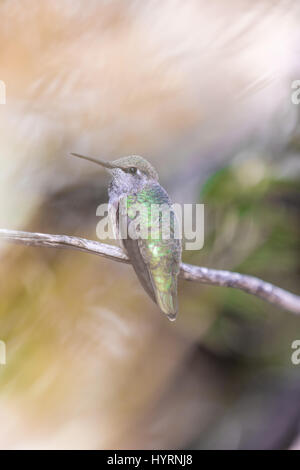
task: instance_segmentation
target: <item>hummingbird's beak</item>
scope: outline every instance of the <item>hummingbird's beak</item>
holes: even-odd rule
[[[86,156],[79,154],[75,153],[71,153],[72,156],[75,156],[92,162],[100,165],[108,169],[112,169],[116,168],[116,166],[109,162],[97,159],[91,158],[93,157]]]

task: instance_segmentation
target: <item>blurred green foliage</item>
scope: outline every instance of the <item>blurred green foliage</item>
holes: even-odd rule
[[[206,236],[204,248],[197,253],[189,252],[184,253],[185,261],[210,267],[233,270],[257,276],[299,294],[300,262],[300,186],[299,181],[285,178],[276,171],[276,166],[265,159],[256,157],[240,160],[217,171],[209,178],[200,190],[199,201],[205,203],[205,232]],[[220,354],[230,354],[237,360],[252,362],[263,365],[267,362],[289,365],[288,359],[290,340],[295,334],[295,326],[300,332],[300,320],[236,289],[204,287],[210,294],[210,307],[214,310],[215,318],[204,340],[204,344]],[[203,304],[201,289],[195,300],[199,305]]]

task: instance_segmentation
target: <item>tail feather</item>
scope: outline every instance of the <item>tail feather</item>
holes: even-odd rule
[[[174,321],[176,319],[177,311],[178,313],[177,295],[172,294],[172,292],[167,292],[157,291],[156,294],[156,298],[158,305],[162,311],[167,316],[170,321]]]

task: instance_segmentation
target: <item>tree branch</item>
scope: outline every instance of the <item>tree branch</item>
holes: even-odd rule
[[[270,303],[287,310],[296,314],[300,314],[300,296],[298,296],[255,277],[228,271],[211,269],[182,263],[181,266],[180,277],[186,280],[217,286],[236,288],[258,297]],[[121,248],[78,237],[71,236],[46,234],[0,229],[0,239],[32,246],[40,246],[58,248],[69,248],[86,252],[92,254],[99,255],[119,262],[130,263],[128,258]]]

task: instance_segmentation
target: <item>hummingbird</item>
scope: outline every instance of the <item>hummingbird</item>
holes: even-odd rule
[[[110,162],[71,152],[71,155],[87,160],[102,166],[109,172],[112,178],[108,189],[110,214],[112,215],[113,229],[118,240],[129,259],[141,284],[150,297],[167,317],[171,321],[175,320],[178,311],[177,292],[177,278],[179,274],[182,248],[180,239],[174,235],[178,227],[176,217],[168,194],[160,184],[158,174],[154,167],[143,157],[136,155],[126,156]],[[140,223],[148,226],[147,236],[141,236],[141,232],[127,230],[125,238],[120,232],[135,219],[136,213],[134,209],[138,204]],[[148,217],[153,206],[161,208],[158,217],[154,218]],[[158,220],[159,226],[152,227],[153,220]]]

